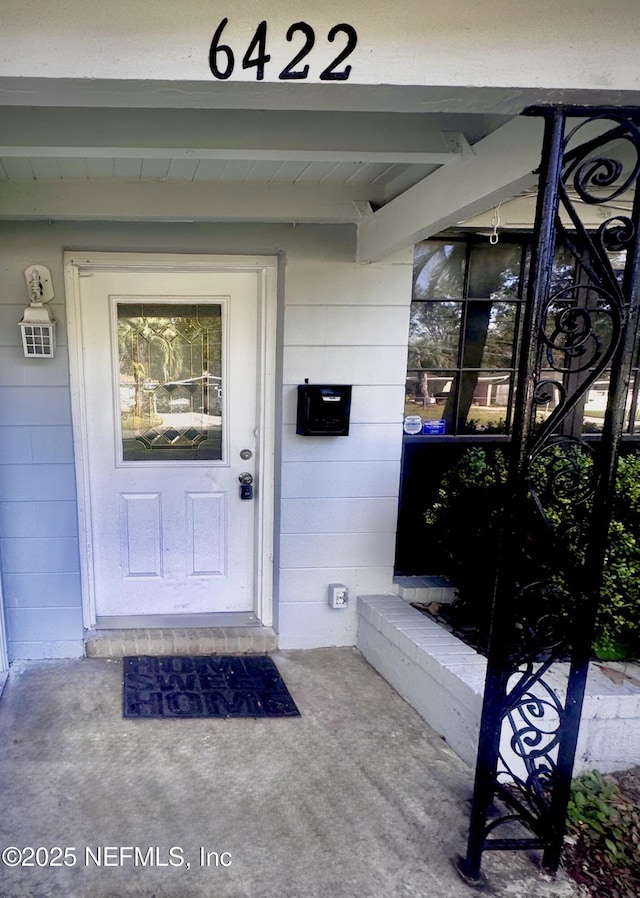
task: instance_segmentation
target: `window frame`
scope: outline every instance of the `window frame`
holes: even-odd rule
[[[461,295],[444,299],[423,297],[415,298],[416,274],[414,269],[411,304],[448,302],[461,304],[455,365],[449,366],[428,365],[418,368],[407,366],[407,382],[418,375],[431,372],[436,380],[450,375],[454,397],[451,403],[451,421],[454,425],[446,433],[437,435],[450,439],[501,438],[510,438],[512,412],[516,385],[517,359],[525,296],[527,264],[532,238],[532,234],[510,234],[503,239],[503,244],[520,247],[518,285],[516,293],[510,297],[469,296],[471,269],[471,260],[474,248],[486,245],[486,239],[478,235],[456,235],[442,234],[421,242],[448,245],[459,244],[465,247],[463,266]],[[464,364],[469,355],[467,348],[469,332],[470,310],[483,304],[512,304],[515,310],[513,336],[510,357],[511,365],[484,365],[476,366]],[[475,430],[465,426],[460,416],[460,398],[465,376],[483,373],[494,376],[504,376],[509,378],[509,386],[503,431],[485,430]],[[434,435],[417,435],[414,439],[434,440]]]
[[[404,434],[404,440],[432,442],[455,440],[459,442],[492,441],[509,442],[511,438],[515,393],[517,386],[517,366],[522,336],[523,313],[525,308],[533,234],[529,232],[514,232],[500,236],[500,244],[521,246],[518,288],[513,298],[469,297],[469,289],[472,257],[475,248],[487,246],[487,236],[476,234],[447,233],[436,235],[418,244],[431,243],[464,245],[465,249],[462,276],[462,296],[443,299],[415,296],[416,270],[414,263],[411,306],[417,303],[461,302],[461,310],[457,344],[456,365],[448,367],[428,365],[421,368],[410,367],[407,360],[407,384],[418,375],[433,372],[434,376],[452,375],[452,388],[456,393],[451,421],[454,426],[444,433]],[[491,366],[470,367],[464,365],[469,310],[474,302],[509,302],[515,305],[515,317],[510,366]],[[509,375],[509,389],[503,430],[472,430],[460,416],[460,394],[463,375],[483,372]],[[640,340],[637,341],[628,394],[625,422],[622,438],[626,442],[640,440]],[[591,432],[583,430],[580,437],[587,440],[598,440],[598,430]],[[408,394],[405,392],[405,415],[408,414]],[[575,279],[578,262],[573,261],[573,275]],[[417,415],[421,406],[416,406]]]

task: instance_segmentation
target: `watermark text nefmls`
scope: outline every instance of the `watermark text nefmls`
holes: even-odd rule
[[[177,867],[184,866],[187,862],[182,848],[174,846],[165,851],[161,850],[158,846],[150,846],[143,848],[135,846],[99,846],[91,847],[87,846],[84,850],[84,860],[85,866],[105,867],[122,867],[127,865],[146,867]]]
[[[135,846],[98,846],[85,848],[85,865],[100,867],[121,867],[129,865],[144,867],[190,867],[190,863],[187,859],[183,848],[174,845],[165,852],[157,846],[150,846],[143,848]],[[217,852],[200,847],[198,854],[198,862],[200,866],[215,867],[230,867],[232,863],[232,854],[227,851]]]
[[[87,867],[108,868],[133,866],[138,867],[182,867],[188,870],[192,867],[191,858],[201,867],[227,868],[233,864],[232,852],[211,850],[201,846],[197,851],[197,858],[194,858],[195,852],[188,857],[183,848],[175,845],[167,849],[156,846],[87,846],[83,848],[69,847],[27,847],[19,848],[10,846],[0,850],[0,866],[9,867],[71,867],[83,865]]]

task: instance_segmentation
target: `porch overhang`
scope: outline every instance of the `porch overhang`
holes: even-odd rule
[[[0,178],[0,219],[53,220],[240,222],[351,224],[357,228],[356,261],[372,263],[535,189],[543,128],[541,120],[518,115],[528,102],[640,102],[640,91],[518,89],[501,87],[439,87],[357,84],[317,85],[264,84],[220,83],[175,82],[0,77]]]
[[[363,262],[380,259],[449,221],[454,221],[470,210],[483,211],[494,197],[511,195],[520,184],[530,186],[536,151],[518,159],[518,148],[541,143],[532,122],[497,114],[428,113],[376,111],[230,109],[50,107],[25,108],[8,105],[2,109],[0,136],[0,218],[13,219],[330,223],[362,225],[358,255]],[[425,203],[438,212],[423,220]],[[461,185],[451,202],[450,183]]]

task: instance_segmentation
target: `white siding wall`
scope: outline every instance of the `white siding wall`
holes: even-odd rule
[[[351,227],[264,225],[183,225],[2,222],[0,226],[0,542],[11,659],[79,655],[83,649],[78,542],[62,265],[63,250],[281,254],[278,366],[284,386],[277,430],[276,494],[283,496],[276,510],[276,613],[282,647],[304,647],[355,643],[355,596],[362,592],[382,592],[391,588],[401,447],[401,430],[411,272],[411,253],[371,266],[353,263],[355,232]],[[23,359],[18,324],[27,301],[23,269],[36,262],[49,266],[53,275],[59,349],[54,361]],[[295,436],[295,386],[307,377],[310,381],[354,384],[350,436],[329,438]],[[327,583],[345,582],[352,600],[348,610],[332,611],[326,603]]]
[[[391,590],[401,450],[402,418],[407,346],[408,316],[411,291],[411,253],[405,253],[381,263],[362,267],[345,260],[329,265],[317,259],[290,260],[286,267],[283,376],[282,501],[280,573],[280,643],[283,648],[355,644],[357,594]],[[303,437],[295,434],[297,385],[305,381],[353,384],[350,433],[348,437]],[[336,581],[349,587],[350,603],[347,609],[331,610],[327,603],[327,586]]]
[[[23,269],[35,261],[51,265],[52,256],[49,248],[44,255],[34,246],[34,251],[4,223],[0,239],[0,544],[10,659],[75,656],[82,652],[82,630],[75,482],[65,326],[58,328],[59,348],[55,360],[24,360],[18,323],[28,302]],[[64,297],[60,275],[55,280],[54,316],[64,320]]]

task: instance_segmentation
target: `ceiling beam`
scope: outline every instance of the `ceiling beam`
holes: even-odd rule
[[[126,158],[209,160],[225,160],[229,159],[247,161],[367,163],[442,165],[452,162],[456,157],[452,152],[400,152],[368,150],[347,151],[316,149],[312,150],[291,148],[281,149],[236,148],[158,147],[125,147],[103,146],[96,147],[38,146],[0,146],[0,158]]]
[[[464,135],[452,135],[446,130],[446,118],[403,114],[285,111],[170,109],[122,109],[118,110],[53,108],[26,109],[17,107],[4,107],[0,112],[0,157],[51,157],[237,159],[268,160],[380,162],[441,165],[464,156],[468,149]]]
[[[371,191],[370,185],[331,187],[197,182],[155,182],[111,179],[99,180],[70,179],[51,181],[0,181],[0,219],[40,220],[45,219],[76,220],[246,221],[355,223],[372,212],[368,201]]]
[[[433,235],[537,184],[535,171],[540,163],[543,132],[542,119],[518,116],[474,145],[472,154],[465,154],[452,164],[437,170],[359,224],[357,256],[359,261],[377,261],[400,249]]]

